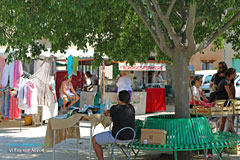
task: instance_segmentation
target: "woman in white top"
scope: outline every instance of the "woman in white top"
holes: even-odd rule
[[[71,84],[72,77],[68,78],[68,75],[67,75],[63,78],[65,78],[65,81],[62,82],[60,90],[60,95],[63,100],[63,108],[64,112],[66,109],[66,105],[69,100],[73,100],[72,101],[69,106],[71,107],[71,106],[79,100],[79,97],[73,87],[72,82]]]
[[[131,102],[132,88],[131,89],[132,82],[131,80],[127,75],[126,71],[121,71],[121,76],[118,81],[116,85],[117,85],[118,89],[118,93],[123,90],[125,90],[129,92],[130,96],[129,104]]]
[[[200,104],[204,103],[201,99],[202,96],[203,100],[207,100],[205,96],[202,94],[200,87],[202,84],[202,78],[198,76],[196,76],[193,81],[193,85],[192,89],[193,91],[193,95],[195,102],[199,103]]]

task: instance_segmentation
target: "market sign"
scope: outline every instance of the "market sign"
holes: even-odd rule
[[[132,66],[129,65],[125,63],[119,63],[119,70],[138,71],[166,71],[166,64],[162,63],[136,63]]]

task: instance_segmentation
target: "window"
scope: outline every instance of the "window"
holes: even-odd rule
[[[240,86],[240,79],[239,79],[236,84],[236,86]]]
[[[201,70],[206,70],[206,66],[205,63],[202,62],[201,65]]]
[[[209,70],[213,69],[213,63],[211,62],[202,62],[201,65],[201,69],[204,70]]]
[[[203,84],[206,84],[211,82],[212,76],[213,75],[207,75],[204,80]]]

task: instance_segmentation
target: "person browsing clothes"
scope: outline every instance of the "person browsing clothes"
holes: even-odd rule
[[[72,77],[71,75],[69,79],[67,74],[66,76],[65,74],[65,81],[62,82],[60,90],[60,95],[63,100],[63,110],[66,110],[66,104],[67,104],[69,100],[73,100],[72,101],[69,106],[70,107],[74,104],[79,100],[79,97],[73,87],[72,82],[71,84]]]
[[[119,104],[112,106],[110,110],[106,110],[104,111],[104,115],[106,116],[110,114],[110,117],[113,123],[113,126],[112,131],[108,131],[100,133],[94,136],[92,140],[94,149],[97,156],[98,160],[104,160],[103,156],[102,145],[109,144],[113,143],[116,135],[119,130],[125,127],[130,127],[134,129],[135,123],[135,111],[134,107],[130,104],[128,103],[130,98],[128,91],[124,90],[123,90],[119,92],[118,97],[118,103]],[[117,140],[131,140],[133,137],[133,132],[129,129],[128,129],[121,131],[117,138]]]

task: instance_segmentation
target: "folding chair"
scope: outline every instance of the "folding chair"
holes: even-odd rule
[[[116,158],[115,159],[114,149],[115,145],[121,149],[124,154],[128,157],[128,160],[130,160],[130,154],[132,150],[133,143],[136,135],[136,133],[134,129],[130,127],[125,127],[121,129],[117,132],[117,133],[115,137],[114,143],[112,143],[110,147],[111,147],[111,156],[108,158],[111,160],[113,158],[115,160]],[[133,138],[129,140],[118,140],[117,138],[119,134],[123,131],[125,130],[131,130],[133,133]],[[126,151],[123,150],[126,149]]]

